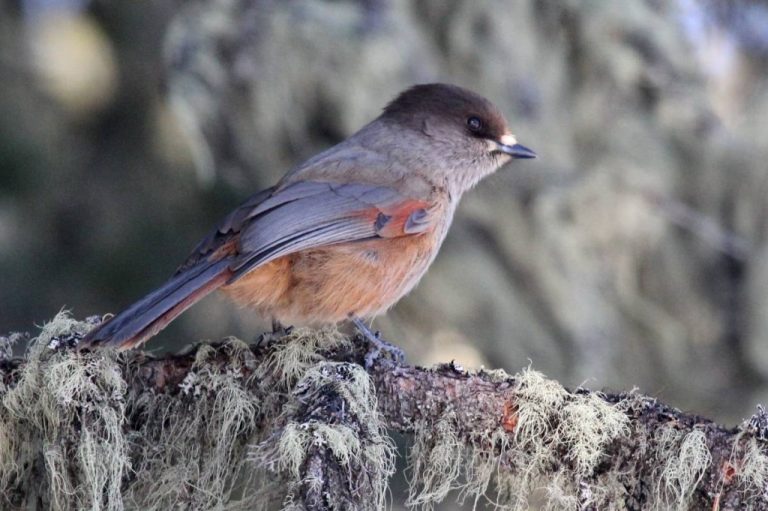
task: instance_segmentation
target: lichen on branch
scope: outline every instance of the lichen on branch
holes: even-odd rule
[[[144,353],[78,352],[70,348],[96,321],[77,322],[64,312],[43,327],[22,358],[11,358],[9,345],[23,336],[0,337],[0,508],[18,509],[36,505],[54,509],[292,509],[386,509],[389,479],[394,470],[395,451],[388,430],[410,435],[407,506],[426,510],[451,497],[472,506],[489,504],[504,509],[527,509],[531,504],[547,509],[755,509],[768,507],[767,417],[762,409],[739,428],[722,428],[711,421],[683,413],[636,392],[609,394],[580,389],[569,390],[528,367],[513,377],[501,371],[468,372],[452,363],[428,369],[408,366],[383,354],[367,371],[362,364],[370,347],[335,330],[296,330],[282,338],[256,346],[231,338],[221,343],[197,345],[180,354],[154,358]]]

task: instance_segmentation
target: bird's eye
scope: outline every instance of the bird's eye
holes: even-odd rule
[[[472,116],[467,119],[467,125],[469,130],[476,133],[480,131],[483,127],[482,121],[478,117]]]

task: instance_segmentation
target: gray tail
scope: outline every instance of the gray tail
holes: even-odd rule
[[[135,348],[156,334],[188,308],[215,289],[226,283],[231,274],[227,259],[213,262],[205,261],[184,270],[174,276],[157,289],[94,329],[80,342],[79,347],[84,348],[99,346],[110,346],[122,350]]]

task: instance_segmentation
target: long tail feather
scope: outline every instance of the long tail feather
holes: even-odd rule
[[[229,261],[220,260],[215,262],[204,261],[174,276],[157,289],[93,330],[79,344],[80,348],[87,348],[97,346],[110,346],[122,350],[137,347],[164,328],[179,315],[192,305],[214,290],[226,283],[230,276]]]

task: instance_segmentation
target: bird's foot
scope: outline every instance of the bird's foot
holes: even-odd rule
[[[378,331],[372,332],[368,326],[359,318],[355,316],[350,316],[350,320],[357,330],[360,335],[369,345],[368,350],[365,356],[365,368],[370,369],[382,354],[387,354],[396,364],[401,365],[405,363],[405,354],[401,348],[382,339]]]
[[[294,326],[285,326],[276,320],[272,320],[272,331],[263,333],[258,336],[255,342],[257,348],[263,344],[268,344],[279,340],[286,336],[290,335],[294,331]]]

